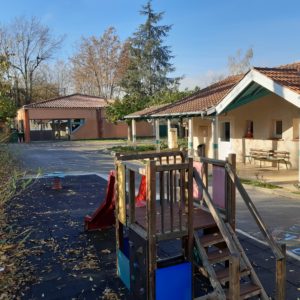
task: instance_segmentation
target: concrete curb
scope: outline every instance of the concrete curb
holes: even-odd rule
[[[75,172],[63,172],[65,176],[80,176],[95,175],[102,178],[106,180],[108,179],[108,174],[101,173],[89,172],[76,171],[78,172],[73,171]],[[21,178],[24,179],[38,179],[49,178],[49,176],[45,175],[27,175]]]

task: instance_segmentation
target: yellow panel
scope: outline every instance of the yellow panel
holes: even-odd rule
[[[125,168],[123,164],[119,164],[118,169],[118,203],[119,209],[118,218],[121,223],[125,224],[126,222],[126,193],[125,186],[126,188],[125,172]]]

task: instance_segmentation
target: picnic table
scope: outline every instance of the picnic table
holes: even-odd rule
[[[247,157],[248,158],[250,165],[253,159],[254,163],[257,159],[260,163],[260,167],[264,161],[277,163],[278,171],[279,169],[279,164],[281,163],[285,163],[287,170],[290,163],[290,153],[287,151],[270,150],[258,149],[250,149],[249,154],[245,156],[245,164],[246,162]]]

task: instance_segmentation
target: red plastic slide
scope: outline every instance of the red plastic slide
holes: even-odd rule
[[[85,224],[85,230],[90,231],[88,230],[93,230],[102,229],[110,227],[115,224],[115,217],[114,213],[115,205],[115,183],[116,175],[114,170],[109,172],[109,177],[107,186],[105,199],[98,209],[94,212],[92,216],[87,215],[84,220]]]
[[[138,195],[135,198],[135,206],[137,207],[141,207],[146,206],[146,176],[144,175],[142,175],[141,181],[140,183]]]

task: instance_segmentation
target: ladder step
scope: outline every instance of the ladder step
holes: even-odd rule
[[[229,268],[225,268],[223,269],[217,270],[216,273],[217,279],[222,283],[220,284],[224,284],[229,281]],[[250,270],[246,269],[240,272],[240,277],[242,277],[250,275]]]
[[[246,283],[240,285],[240,299],[247,299],[261,294],[261,288],[258,286],[252,283]],[[229,292],[227,289],[226,294],[226,299],[229,299]]]
[[[229,260],[230,254],[230,252],[228,248],[224,248],[226,249],[212,251],[207,254],[209,262],[212,264],[220,262],[225,262],[223,261]]]
[[[217,233],[207,234],[199,238],[200,242],[201,243],[203,247],[208,247],[224,241],[224,240],[220,232],[215,232]]]

